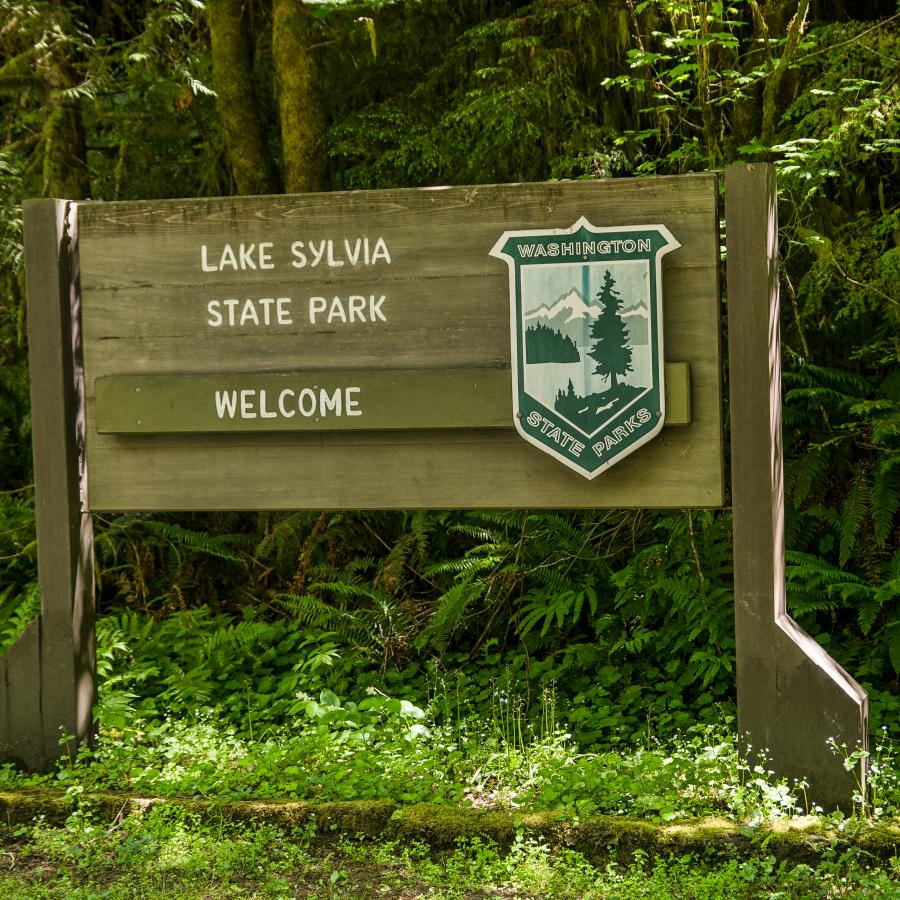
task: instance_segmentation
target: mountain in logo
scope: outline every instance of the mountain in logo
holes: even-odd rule
[[[579,290],[573,287],[550,304],[543,304],[523,316],[526,325],[541,323],[547,325],[572,339],[580,347],[585,347],[589,339],[591,323],[602,313],[602,306],[590,304]],[[649,322],[649,313],[646,304],[642,301],[622,311],[621,316],[628,329],[630,343],[637,345],[648,344]]]
[[[649,340],[649,312],[645,303],[641,302],[629,308],[622,311],[621,316],[629,332],[630,344],[635,345],[646,345]]]
[[[599,316],[602,310],[587,303],[582,293],[574,288],[561,295],[552,304],[543,304],[523,317],[526,324],[543,323],[572,339],[578,345],[583,346],[590,327],[590,322]]]

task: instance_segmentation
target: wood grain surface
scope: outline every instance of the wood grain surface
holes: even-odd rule
[[[359,192],[290,196],[78,204],[87,393],[89,500],[92,510],[269,508],[717,506],[723,503],[718,213],[716,175],[668,178]],[[126,376],[218,376],[230,373],[272,374],[425,370],[510,370],[509,280],[507,266],[488,253],[504,230],[569,227],[582,215],[597,227],[664,223],[683,246],[663,259],[664,358],[690,366],[691,424],[673,429],[590,482],[521,441],[510,423],[484,427],[455,400],[460,429],[425,427],[398,435],[363,430],[313,434],[131,435],[98,433],[95,400],[97,379]]]

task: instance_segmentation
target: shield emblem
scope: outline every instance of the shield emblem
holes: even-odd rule
[[[665,423],[662,315],[661,262],[663,255],[681,246],[663,224],[595,228],[583,216],[568,229],[505,231],[489,253],[509,265],[514,424],[523,438],[590,480],[656,436]]]

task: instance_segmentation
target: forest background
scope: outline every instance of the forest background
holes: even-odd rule
[[[0,0],[0,617],[4,646],[37,611],[21,203],[32,196],[109,200],[631,176],[715,170],[734,160],[772,161],[779,179],[789,609],[794,617],[870,690],[875,727],[900,716],[900,639],[898,277],[900,273],[900,17],[894,0],[733,0],[516,0],[352,0],[348,2],[197,0]],[[546,712],[546,688],[553,683],[572,735],[583,746],[616,745],[649,726],[657,733],[721,718],[734,699],[734,649],[730,511],[505,511],[315,512],[103,516],[96,519],[102,727],[119,730],[174,703],[213,707],[239,694],[229,713],[240,728],[293,715],[313,696],[344,697],[373,689],[419,702],[441,690],[485,710],[513,692],[523,719]]]

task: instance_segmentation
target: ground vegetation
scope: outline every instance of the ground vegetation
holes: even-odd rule
[[[27,197],[127,199],[650,175],[715,170],[735,160],[770,161],[777,167],[780,198],[789,610],[871,692],[874,728],[895,727],[900,706],[900,437],[900,346],[899,15],[893,2],[658,0],[352,0],[348,2],[145,0],[133,3],[0,0],[0,638],[7,645],[37,610],[20,204]],[[434,730],[465,719],[435,707],[431,725],[409,713],[441,696],[492,722],[506,689],[509,728],[540,730],[550,685],[565,712],[566,754],[629,753],[645,738],[683,741],[686,728],[727,726],[734,685],[730,513],[721,511],[462,511],[139,514],[99,516],[96,523],[101,645],[101,747],[125,739],[142,771],[162,773],[170,709],[215,710],[217,732],[253,742],[257,758],[297,720],[319,725],[295,744],[313,749],[336,722],[361,735],[380,716]],[[147,650],[165,643],[172,652],[149,660]],[[238,777],[239,790],[265,790]],[[150,777],[121,772],[100,779]],[[308,760],[286,762],[305,773]]]

